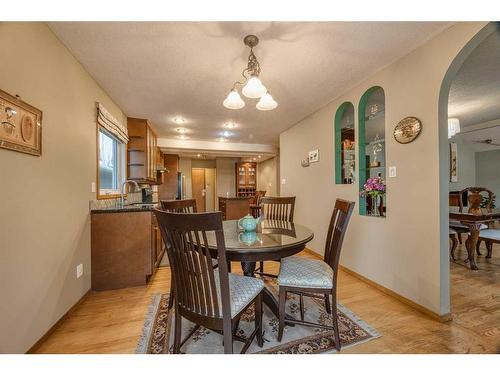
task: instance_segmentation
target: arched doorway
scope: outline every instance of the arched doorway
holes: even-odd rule
[[[450,179],[450,165],[448,131],[448,109],[450,89],[461,68],[477,47],[481,45],[489,36],[496,32],[498,33],[500,29],[499,23],[489,23],[476,34],[462,49],[452,61],[444,77],[440,88],[439,97],[439,177],[440,183],[439,187],[440,201],[440,234],[442,288],[450,287],[449,252],[449,201]],[[442,304],[450,303],[450,290],[441,294]]]

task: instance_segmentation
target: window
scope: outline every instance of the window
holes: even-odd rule
[[[102,128],[99,128],[98,141],[98,189],[99,187],[98,196],[99,198],[103,198],[113,196],[120,193],[120,189],[124,174],[125,144],[118,140],[108,132]]]

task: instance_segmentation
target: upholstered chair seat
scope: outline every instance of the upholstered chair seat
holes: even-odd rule
[[[449,226],[455,229],[458,229],[469,230],[469,227],[466,225],[458,221],[450,221],[449,224]],[[480,230],[483,230],[488,228],[489,227],[485,224],[483,223],[481,224],[480,225]]]
[[[457,231],[451,228],[449,228],[449,234],[450,236],[458,234],[457,233]]]
[[[234,317],[250,304],[259,294],[264,289],[264,282],[260,279],[252,277],[242,276],[230,273],[229,278],[230,303],[231,307],[231,317]],[[220,288],[219,273],[214,271],[214,276],[216,281],[217,295],[219,304],[222,304]]]
[[[296,256],[293,256],[282,259],[278,279],[278,284],[281,286],[290,286],[308,288],[314,288],[329,289],[333,287],[333,270],[325,261],[305,258]]]
[[[486,241],[487,241],[491,240],[500,242],[500,229],[485,229],[480,232],[480,238]]]

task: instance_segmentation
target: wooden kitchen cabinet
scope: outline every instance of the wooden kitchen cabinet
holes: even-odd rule
[[[237,162],[235,168],[236,168],[235,172],[236,190],[237,197],[252,197],[255,195],[257,184],[257,163],[253,162]]]
[[[91,213],[91,275],[92,289],[97,291],[123,288],[141,285],[145,285],[156,270],[164,254],[165,249],[154,213],[150,211],[118,211]]]
[[[129,141],[127,145],[127,178],[138,182],[139,183],[158,184],[157,172],[158,164],[158,155],[157,138],[148,120],[144,119],[128,118],[127,123],[129,137]]]

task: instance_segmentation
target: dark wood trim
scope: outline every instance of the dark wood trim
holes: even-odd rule
[[[35,343],[25,354],[36,354],[36,353],[40,347],[57,328],[67,319],[86,298],[90,294],[91,290],[90,288],[75,304],[68,309],[68,310],[42,337],[38,340]]]

